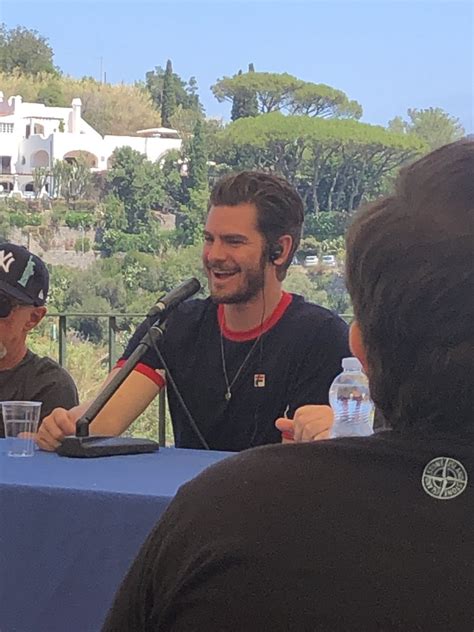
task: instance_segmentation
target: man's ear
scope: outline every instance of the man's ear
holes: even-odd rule
[[[30,331],[36,327],[42,320],[47,313],[47,309],[43,305],[38,307],[33,307],[30,311],[28,320],[24,323],[24,328],[26,332]]]
[[[283,235],[278,239],[277,243],[281,249],[281,253],[274,259],[271,260],[274,265],[280,265],[284,264],[287,260],[289,256],[292,247],[293,241],[292,237],[289,235]]]
[[[358,358],[361,363],[363,367],[365,372],[367,372],[367,359],[365,347],[362,336],[362,333],[359,325],[357,321],[355,321],[350,325],[349,338],[349,342],[350,348],[354,356]]]

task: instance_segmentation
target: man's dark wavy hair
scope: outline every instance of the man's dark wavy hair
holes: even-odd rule
[[[209,206],[234,206],[244,203],[253,203],[257,209],[257,228],[263,236],[266,242],[267,256],[271,249],[277,242],[279,237],[287,234],[292,237],[292,247],[286,261],[278,266],[277,273],[279,280],[283,280],[299,245],[301,237],[304,218],[304,208],[302,200],[295,188],[285,179],[276,175],[258,171],[245,171],[225,176],[218,181],[211,192]]]
[[[348,287],[367,353],[368,369],[373,399],[395,429],[424,424],[449,431],[455,426],[474,428],[473,392],[474,364],[474,141],[465,139],[436,150],[401,171],[393,195],[377,202],[359,212],[348,232],[346,270]]]

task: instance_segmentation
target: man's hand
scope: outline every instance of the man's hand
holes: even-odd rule
[[[52,411],[50,415],[45,418],[38,430],[36,437],[36,443],[41,449],[49,451],[54,451],[62,442],[66,436],[75,434],[77,414],[62,408],[57,408]]]
[[[333,411],[328,405],[306,405],[299,408],[295,411],[294,419],[282,418],[277,419],[275,423],[276,427],[283,433],[283,442],[286,443],[288,438],[292,433],[294,442],[307,442],[329,438],[331,428],[333,424]]]

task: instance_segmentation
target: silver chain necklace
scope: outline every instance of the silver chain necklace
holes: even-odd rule
[[[226,385],[225,401],[229,402],[233,396],[231,390],[241,373],[247,362],[251,356],[258,343],[262,336],[262,333],[259,334],[234,376],[234,377],[230,383],[229,382],[226,366],[224,347],[223,335],[221,330],[220,337],[220,343],[222,366],[224,376]]]

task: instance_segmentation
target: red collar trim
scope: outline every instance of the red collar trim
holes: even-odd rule
[[[265,333],[277,324],[291,303],[293,298],[292,294],[283,291],[281,299],[271,315],[265,320],[263,324],[246,331],[234,331],[229,329],[225,324],[224,311],[224,304],[218,304],[218,321],[221,332],[226,338],[233,341],[240,342],[251,340]]]

